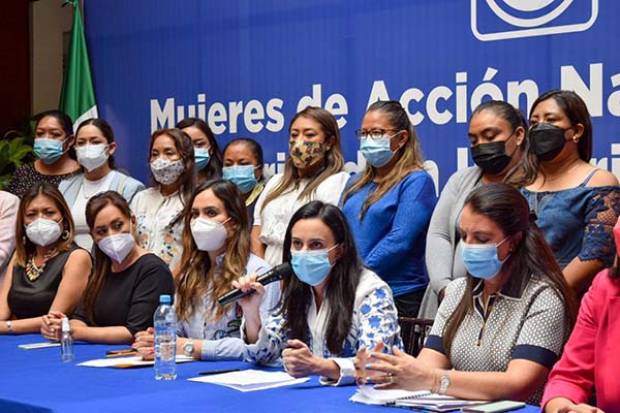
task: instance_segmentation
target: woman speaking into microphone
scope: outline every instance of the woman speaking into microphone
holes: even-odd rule
[[[283,262],[290,262],[295,275],[284,279],[280,305],[262,323],[259,308],[266,288],[256,281],[256,276],[247,276],[232,284],[244,291],[254,289],[256,293],[240,300],[244,315],[244,326],[242,332],[247,344],[246,360],[259,363],[272,363],[281,357],[285,369],[294,377],[319,375],[323,384],[345,384],[353,381],[355,374],[353,358],[357,349],[364,347],[371,348],[381,341],[389,347],[401,345],[396,310],[390,288],[373,272],[363,267],[358,257],[353,239],[345,218],[337,207],[318,201],[313,201],[300,208],[293,216],[288,226],[284,239]]]

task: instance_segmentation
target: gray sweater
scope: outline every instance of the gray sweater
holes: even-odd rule
[[[462,261],[460,243],[457,234],[457,225],[465,200],[471,191],[481,183],[482,170],[478,167],[474,166],[456,172],[451,176],[441,192],[440,197],[432,216],[427,234],[425,259],[430,282],[422,302],[418,316],[420,318],[434,319],[438,308],[438,293],[453,280],[466,275],[466,270]]]

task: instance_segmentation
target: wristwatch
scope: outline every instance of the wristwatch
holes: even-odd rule
[[[194,342],[192,339],[188,339],[183,346],[183,351],[184,355],[189,356],[187,357],[192,357],[194,350]]]
[[[7,320],[6,323],[7,331],[10,335],[13,331],[12,330],[12,320]]]
[[[447,370],[444,370],[441,375],[439,382],[439,387],[437,393],[441,395],[447,394],[446,393],[451,383],[450,380],[449,375]]]

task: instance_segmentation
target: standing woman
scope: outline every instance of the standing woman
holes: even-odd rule
[[[263,171],[263,152],[259,143],[252,139],[248,138],[238,138],[229,142],[224,149],[224,167],[222,168],[223,178],[231,181],[236,185],[243,195],[244,200],[248,213],[250,221],[250,229],[253,225],[254,212],[256,203],[265,186],[265,179]]]
[[[195,177],[193,147],[189,135],[178,129],[161,129],[153,133],[149,150],[150,156],[149,160],[151,172],[156,185],[136,194],[131,203],[131,208],[137,220],[137,233],[139,245],[146,250],[155,254],[167,263],[171,269],[175,268],[181,257],[183,249],[182,238],[183,226],[182,217],[183,211],[193,191]]]
[[[434,185],[431,177],[423,168],[423,160],[415,130],[402,106],[397,101],[379,101],[369,106],[362,123],[362,129],[356,131],[361,140],[360,150],[369,164],[364,171],[353,176],[343,198],[343,211],[352,230],[360,255],[366,266],[378,274],[392,289],[399,315],[413,317],[417,315],[428,280],[426,273],[424,255],[427,229],[436,200]]]
[[[445,289],[452,280],[466,276],[466,270],[461,257],[461,241],[457,225],[466,198],[473,189],[485,184],[497,182],[507,182],[520,187],[519,179],[523,179],[522,160],[526,150],[526,122],[522,114],[510,104],[502,101],[489,101],[481,104],[475,109],[470,119],[468,132],[473,160],[477,165],[455,172],[449,179],[442,191],[431,218],[426,241],[426,266],[430,282],[423,299],[418,318],[434,319],[439,304],[444,294]]]
[[[318,201],[313,201],[300,208],[292,217],[285,234],[283,260],[290,263],[295,274],[284,279],[280,305],[263,324],[260,315],[259,308],[265,289],[252,274],[233,284],[245,291],[253,288],[257,293],[239,301],[244,313],[244,337],[248,345],[246,357],[249,361],[261,363],[273,363],[281,357],[284,368],[294,377],[318,375],[324,384],[347,384],[353,381],[355,374],[353,357],[358,349],[371,348],[378,343],[385,343],[389,348],[401,346],[396,310],[389,287],[373,272],[363,267],[357,255],[353,238],[344,216],[336,206]]]
[[[270,265],[274,266],[282,262],[284,235],[290,219],[298,208],[312,200],[318,200],[337,205],[349,176],[343,169],[344,163],[340,143],[340,134],[336,119],[326,110],[316,107],[308,107],[295,115],[289,126],[289,158],[286,162],[284,172],[271,178],[257,201],[254,213],[254,226],[252,230],[252,251],[257,255],[263,257]]]
[[[33,151],[38,160],[23,165],[16,170],[6,190],[21,198],[31,188],[42,182],[48,182],[56,187],[64,179],[80,172],[80,166],[70,155],[70,150],[74,143],[72,120],[65,113],[55,110],[51,110],[39,114],[35,116],[36,127]]]
[[[83,168],[83,172],[60,182],[59,188],[71,210],[75,225],[76,234],[75,241],[79,246],[89,251],[92,249],[92,240],[86,220],[85,213],[86,204],[91,197],[99,193],[111,190],[118,192],[129,202],[138,191],[144,189],[144,184],[116,170],[113,156],[117,149],[112,128],[105,120],[92,118],[81,123],[76,132],[76,139],[75,148],[78,161]]]
[[[232,289],[232,282],[247,274],[265,273],[271,268],[266,262],[250,253],[250,233],[246,208],[241,194],[234,184],[225,180],[212,180],[203,184],[196,190],[184,215],[184,251],[179,275],[176,279],[175,309],[177,316],[177,353],[204,360],[227,359],[240,359],[244,353],[245,345],[240,336],[240,329],[243,313],[235,302],[222,307],[217,301],[218,297]],[[147,357],[153,354],[153,330],[136,333],[134,347]],[[276,306],[279,298],[279,283],[272,283],[267,288],[268,293],[261,305],[261,318],[265,318],[271,309]]]
[[[601,269],[612,266],[615,255],[613,228],[620,213],[620,191],[617,178],[608,171],[596,168],[589,163],[592,153],[593,130],[590,116],[583,100],[573,91],[554,90],[541,95],[533,104],[530,116],[531,129],[529,133],[530,147],[534,162],[528,173],[533,182],[523,190],[531,208],[538,217],[537,221],[555,255],[568,283],[577,294],[584,294],[594,277]]]
[[[186,133],[191,139],[194,149],[195,166],[197,177],[197,184],[200,184],[208,180],[220,178],[222,174],[222,156],[214,134],[206,122],[198,118],[186,118],[178,123],[176,127]]]
[[[161,259],[139,247],[135,240],[135,232],[136,222],[125,199],[115,191],[109,191],[94,196],[89,201],[86,208],[86,217],[94,242],[95,268],[83,299],[70,322],[71,334],[74,340],[110,344],[131,343],[136,332],[144,330],[153,325],[153,315],[159,303],[159,296],[163,294],[172,295],[175,291],[171,272]],[[47,339],[60,340],[61,321],[66,315],[59,311],[52,311],[48,316],[49,323],[43,326],[41,332]]]
[[[43,182],[38,184],[25,193],[16,216],[16,223],[12,231],[16,239],[16,250],[9,264],[0,292],[0,328],[0,334],[23,333],[37,333],[46,321],[48,311],[59,311],[70,314],[78,304],[86,287],[92,266],[90,254],[73,243],[74,226],[69,209],[56,187],[51,184]]]

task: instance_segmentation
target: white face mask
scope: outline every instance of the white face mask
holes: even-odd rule
[[[60,237],[63,231],[63,227],[56,221],[43,218],[38,218],[26,226],[26,236],[35,244],[44,247],[56,242]]]
[[[198,249],[202,251],[210,252],[219,250],[225,243],[227,236],[227,232],[224,225],[230,218],[222,223],[214,220],[199,218],[194,219],[191,223],[191,232]]]
[[[132,250],[135,244],[135,238],[129,233],[123,233],[119,234],[114,234],[102,239],[97,242],[98,247],[111,259],[118,263],[122,262]]]
[[[158,158],[150,163],[150,169],[156,181],[161,184],[166,185],[170,185],[176,182],[184,171],[185,167],[182,159],[171,161],[166,159]]]
[[[108,145],[104,144],[86,144],[88,145],[80,146],[76,147],[76,151],[78,162],[85,168],[90,172],[98,168],[106,163],[109,157],[106,151],[108,149]]]

